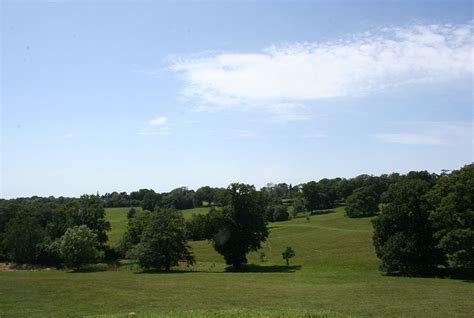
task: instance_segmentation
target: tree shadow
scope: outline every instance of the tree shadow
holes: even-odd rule
[[[104,272],[109,270],[107,268],[99,267],[84,267],[86,268],[82,268],[73,270],[66,271],[71,274],[85,273],[89,273]]]
[[[461,280],[468,283],[474,283],[474,268],[438,268],[438,269],[425,273],[421,273],[412,275],[408,275],[397,273],[386,273],[385,276],[394,277],[403,277],[426,278],[435,278],[444,279]]]
[[[250,273],[274,273],[278,272],[283,273],[293,273],[302,268],[302,265],[293,265],[289,266],[283,265],[274,265],[264,266],[253,264],[247,264],[238,269],[236,269],[231,266],[225,268],[226,273],[227,272]]]
[[[326,214],[335,213],[335,210],[333,209],[325,209],[323,210],[315,210],[310,212],[310,215],[322,215]]]
[[[186,270],[178,269],[171,269],[167,271],[166,270],[154,269],[148,269],[150,270],[145,270],[135,271],[134,274],[183,274],[192,273],[207,272],[205,271],[196,270],[190,269]]]

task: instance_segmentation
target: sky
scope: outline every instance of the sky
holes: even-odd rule
[[[78,196],[85,193],[127,192],[149,187],[163,193],[184,185],[194,190],[203,185],[226,186],[234,181],[261,185],[283,182],[294,184],[327,178],[423,170],[438,173],[443,169],[457,169],[473,161],[473,9],[470,1],[358,1],[230,2],[76,1],[24,2],[1,1],[1,175],[0,198],[32,196]]]

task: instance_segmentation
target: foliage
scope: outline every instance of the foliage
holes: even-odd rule
[[[325,209],[330,208],[332,203],[328,195],[324,190],[321,185],[314,181],[311,181],[302,186],[302,190],[306,205],[306,209],[309,211],[313,211],[319,209]]]
[[[287,221],[289,218],[288,208],[286,206],[282,205],[278,205],[273,207],[273,216],[272,220],[275,222],[283,221]]]
[[[80,269],[84,265],[94,262],[98,258],[99,254],[97,248],[99,241],[95,233],[85,225],[80,225],[68,229],[64,235],[60,238],[59,250],[61,257],[64,263],[68,268],[72,268],[76,270]]]
[[[107,241],[107,231],[110,230],[110,223],[105,220],[105,210],[102,202],[98,196],[92,195],[82,195],[76,202],[75,200],[76,208],[72,211],[73,225],[85,225],[96,234],[98,242],[101,244],[105,244]]]
[[[446,253],[451,265],[457,267],[474,267],[474,164],[470,164],[457,171],[453,171],[450,175],[444,176],[439,179],[436,185],[430,193],[429,198],[434,207],[434,209],[430,216],[435,230],[434,236],[439,242],[439,247]]]
[[[295,255],[295,251],[290,247],[286,247],[285,251],[282,254],[282,258],[286,261],[286,265],[289,266],[289,259],[293,258]]]
[[[261,247],[261,243],[266,240],[269,234],[262,203],[254,187],[246,184],[234,183],[227,188],[231,199],[231,203],[223,209],[223,222],[222,226],[212,239],[214,247],[218,253],[224,256],[225,260],[228,265],[232,265],[234,269],[240,269],[242,264],[247,263],[247,259],[246,254],[252,251],[256,251]]]
[[[143,210],[154,211],[157,206],[159,206],[162,200],[162,196],[161,195],[156,193],[152,190],[148,191],[144,194],[141,206]]]
[[[362,217],[374,215],[375,213],[379,211],[377,200],[377,195],[372,188],[363,187],[355,190],[346,200],[346,205],[345,209],[347,217]]]
[[[137,259],[140,266],[145,269],[157,269],[169,271],[172,266],[176,266],[181,260],[190,265],[195,263],[194,257],[186,241],[186,232],[184,219],[181,213],[173,209],[166,209],[164,210],[159,210],[153,213],[141,236],[139,244],[134,248],[133,252]]]
[[[383,208],[381,214],[373,221],[374,231],[373,239],[377,255],[382,261],[380,269],[388,273],[397,273],[405,275],[417,275],[426,273],[434,269],[439,264],[443,264],[443,257],[436,245],[436,241],[433,237],[432,225],[428,217],[430,208],[426,195],[435,182],[435,178],[424,173],[413,174],[405,176],[398,184],[391,185],[386,196],[391,199]]]
[[[22,213],[17,215],[8,222],[2,244],[8,255],[10,260],[19,263],[35,263],[39,255],[39,245],[45,237],[44,231],[36,219]]]
[[[299,214],[303,212],[304,212],[304,202],[302,199],[298,198],[297,198],[293,200],[293,217],[295,217]]]

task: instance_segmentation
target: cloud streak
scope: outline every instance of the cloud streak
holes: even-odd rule
[[[212,53],[173,60],[169,68],[178,74],[184,85],[182,93],[185,99],[198,105],[195,110],[204,111],[217,111],[230,108],[263,110],[275,115],[278,119],[299,120],[307,118],[306,112],[301,109],[310,102],[329,98],[363,96],[379,91],[419,83],[447,82],[461,78],[469,78],[472,74],[473,22],[461,25],[418,25],[402,28],[387,28],[349,37],[343,40],[328,42],[296,43],[283,46],[271,46],[259,52],[243,53]]]
[[[403,124],[405,131],[375,134],[374,137],[380,141],[386,143],[394,144],[417,145],[424,145],[447,146],[457,144],[472,144],[472,123],[434,123],[427,122],[423,123]]]

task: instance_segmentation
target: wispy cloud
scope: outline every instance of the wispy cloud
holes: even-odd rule
[[[382,90],[416,83],[445,82],[464,77],[468,78],[473,74],[472,57],[473,44],[472,40],[474,23],[458,25],[416,25],[403,28],[386,28],[357,35],[341,40],[329,42],[296,43],[283,46],[271,46],[259,52],[243,53],[211,53],[172,60],[170,69],[178,74],[184,84],[182,93],[186,99],[198,105],[196,109],[202,111],[216,111],[228,108],[255,109],[267,111],[280,120],[302,120],[308,116],[304,108],[310,101],[328,98],[365,95]]]
[[[168,122],[168,118],[164,116],[160,116],[155,118],[148,122],[148,125],[142,129],[139,133],[141,135],[162,135],[162,136],[171,134],[171,126]]]
[[[154,126],[162,126],[166,124],[168,120],[168,118],[164,116],[160,116],[155,118],[149,122],[149,125]]]
[[[409,131],[406,131],[375,134],[374,137],[383,142],[388,143],[412,145],[436,145],[443,146],[457,144],[472,143],[472,123],[451,123],[429,122],[425,122],[423,123],[402,124],[402,128]]]

